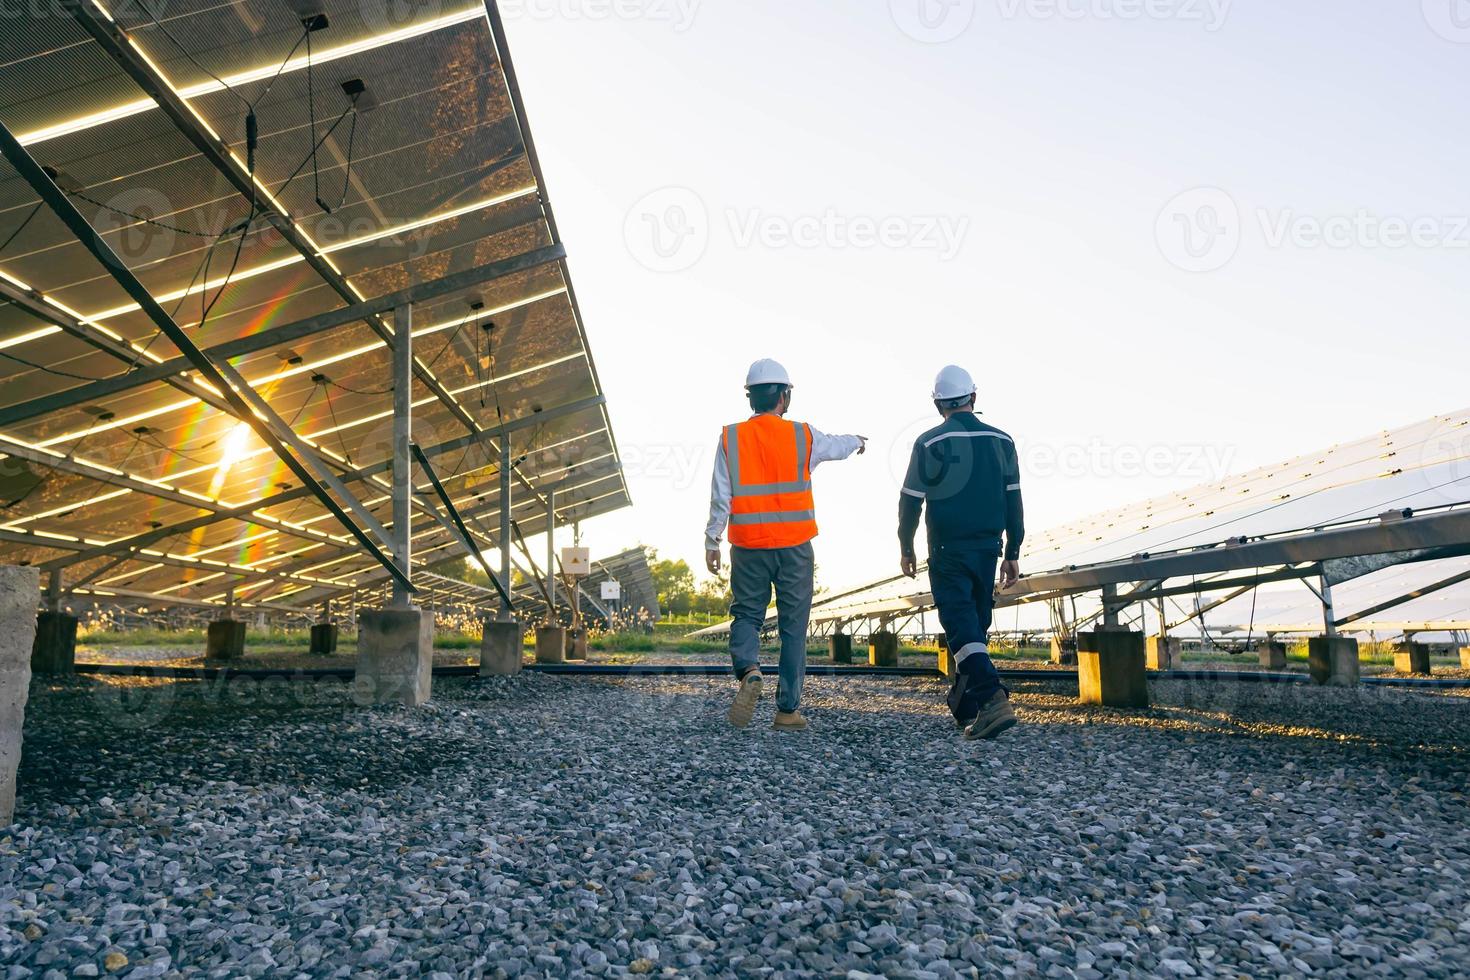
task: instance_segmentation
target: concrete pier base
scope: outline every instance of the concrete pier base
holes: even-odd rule
[[[584,662],[588,660],[588,648],[589,640],[587,631],[583,629],[569,629],[567,633],[566,660]]]
[[[333,655],[337,649],[339,634],[338,625],[329,623],[313,624],[310,631],[310,655]]]
[[[225,620],[210,622],[207,629],[206,659],[230,660],[241,659],[244,655],[246,625],[243,621]]]
[[[1145,708],[1150,704],[1145,670],[1145,638],[1142,633],[1122,630],[1099,631],[1078,633],[1078,659],[1079,699],[1082,703],[1129,708]]]
[[[1397,672],[1427,676],[1431,674],[1430,650],[1428,645],[1409,641],[1396,645],[1394,653],[1394,667]]]
[[[78,623],[77,618],[66,613],[51,611],[43,611],[36,618],[36,630],[31,655],[31,670],[33,674],[65,675],[74,673],[76,638]]]
[[[1050,659],[1053,664],[1062,665],[1074,665],[1078,663],[1077,649],[1075,640],[1065,642],[1055,637],[1051,639],[1050,650]]]
[[[1321,685],[1342,686],[1356,686],[1359,681],[1360,669],[1358,653],[1358,642],[1355,638],[1317,636],[1309,638],[1308,657],[1309,673],[1313,683]]]
[[[853,660],[853,639],[851,635],[840,633],[834,633],[829,638],[829,646],[832,662],[836,664],[851,664]]]
[[[0,828],[11,825],[14,813],[16,775],[21,755],[24,717],[31,677],[31,657],[37,623],[36,610],[39,600],[39,579],[37,570],[30,567],[0,566]]]
[[[1460,664],[1462,669],[1470,670],[1470,646],[1459,648],[1459,654]]]
[[[481,646],[480,676],[513,676],[522,670],[524,660],[523,649],[523,633],[520,624],[514,621],[490,621],[485,623]]]
[[[1286,667],[1286,645],[1278,641],[1263,641],[1256,648],[1260,667],[1267,670],[1280,670]]]
[[[957,671],[957,666],[952,653],[943,634],[941,633],[938,654],[938,668],[945,677],[952,679]]]
[[[540,627],[536,630],[535,653],[535,662],[539,664],[559,664],[566,662],[567,638],[567,631],[560,627]]]
[[[1182,664],[1182,640],[1176,637],[1152,635],[1146,638],[1145,655],[1145,665],[1147,670],[1164,671],[1174,669]]]
[[[874,666],[897,666],[899,642],[896,634],[886,631],[879,631],[871,635],[869,646],[869,665]]]
[[[360,611],[358,621],[357,658],[354,694],[360,704],[400,703],[415,707],[424,703],[431,697],[433,659],[434,615],[415,608],[390,608]]]

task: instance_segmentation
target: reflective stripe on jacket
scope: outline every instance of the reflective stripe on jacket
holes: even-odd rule
[[[758,415],[744,422],[733,424],[724,429],[723,445],[731,481],[731,512],[728,534],[732,546],[759,549],[794,547],[808,542],[818,534],[811,480],[810,457],[813,437],[808,426],[771,415]]]

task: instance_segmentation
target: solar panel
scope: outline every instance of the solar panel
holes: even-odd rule
[[[380,524],[390,526],[390,310],[310,331],[315,320],[347,305],[457,276],[479,280],[414,303],[414,440],[435,454],[434,464],[483,549],[498,546],[500,439],[506,440],[516,472],[511,514],[526,536],[546,529],[545,492],[555,487],[557,523],[589,519],[630,503],[613,434],[570,282],[555,228],[519,101],[483,4],[392,6],[322,2],[327,26],[309,33],[287,7],[175,3],[156,21],[146,6],[103,3],[26,23],[0,43],[0,118],[198,349],[233,367]],[[241,602],[302,604],[384,582],[384,570],[268,446],[182,364],[160,371],[182,354],[7,163],[0,176],[0,450],[7,473],[0,483],[0,561],[62,570],[64,587],[119,590],[187,603],[222,603],[231,585]],[[413,533],[415,560],[422,569],[464,557],[463,542],[428,514],[434,498],[419,493]],[[509,260],[520,267],[491,276],[484,271]]]

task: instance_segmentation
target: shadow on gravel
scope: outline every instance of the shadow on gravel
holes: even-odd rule
[[[416,726],[410,736],[394,732],[412,714],[403,708],[361,708],[351,701],[345,684],[258,682],[222,685],[209,682],[79,678],[64,681],[33,684],[18,778],[19,795],[32,807],[81,802],[102,795],[122,796],[164,782],[180,785],[230,781],[246,786],[273,784],[323,789],[388,788],[412,782],[437,769],[459,766],[480,750],[453,728],[437,734],[430,726]]]

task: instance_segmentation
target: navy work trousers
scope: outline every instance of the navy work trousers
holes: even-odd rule
[[[966,723],[976,717],[980,709],[1004,688],[988,652],[988,632],[992,619],[995,577],[999,556],[984,546],[936,546],[931,543],[928,574],[937,611],[956,665],[956,672],[948,698],[948,704],[955,718]]]

